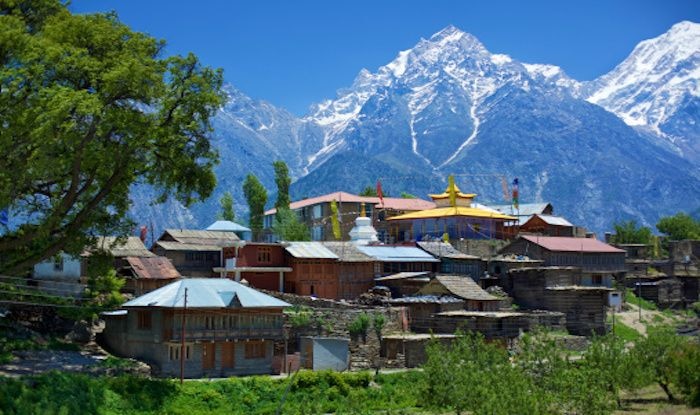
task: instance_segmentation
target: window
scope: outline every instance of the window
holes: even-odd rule
[[[62,272],[64,267],[64,263],[63,256],[61,255],[56,255],[53,259],[53,265],[54,271]]]
[[[144,330],[151,329],[152,322],[151,321],[151,316],[150,312],[144,311],[138,311],[137,314],[137,328],[141,330]]]
[[[259,263],[270,263],[271,261],[271,248],[269,247],[258,247],[257,252],[257,259]]]
[[[266,346],[264,341],[250,341],[245,343],[245,359],[251,359],[266,358]]]
[[[314,205],[312,209],[312,217],[315,219],[321,218],[322,214],[322,205],[320,204],[316,204],[318,205]]]
[[[169,346],[169,361],[180,361],[180,353],[182,346],[179,344],[176,345],[174,344]],[[185,348],[185,360],[189,360],[191,357],[191,345],[186,343]]]
[[[597,274],[592,276],[592,284],[595,285],[601,285],[602,283],[602,275],[599,275]]]

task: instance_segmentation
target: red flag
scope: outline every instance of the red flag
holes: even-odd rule
[[[380,180],[377,180],[376,189],[377,195],[380,200],[383,208],[384,206],[384,202],[382,188]]]
[[[145,242],[147,235],[147,226],[144,225],[140,227],[140,237],[141,241],[145,243]]]

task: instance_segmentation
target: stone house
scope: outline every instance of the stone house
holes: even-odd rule
[[[119,356],[135,358],[150,364],[160,376],[174,377],[180,375],[180,365],[184,362],[184,376],[188,378],[211,377],[272,373],[273,343],[283,338],[283,309],[291,305],[228,279],[192,278],[175,282],[125,303],[120,310],[101,314],[105,321],[105,328],[98,341],[108,349]]]

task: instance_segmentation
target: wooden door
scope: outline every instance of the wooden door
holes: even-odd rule
[[[234,368],[235,364],[235,343],[231,342],[222,343],[222,368]]]
[[[203,370],[215,369],[215,342],[210,342],[208,343],[202,343],[203,351],[202,361],[203,367],[202,365]]]

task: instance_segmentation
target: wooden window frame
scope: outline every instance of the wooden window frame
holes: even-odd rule
[[[267,349],[265,341],[247,341],[245,345],[244,355],[246,359],[262,359],[266,358],[267,353]]]

